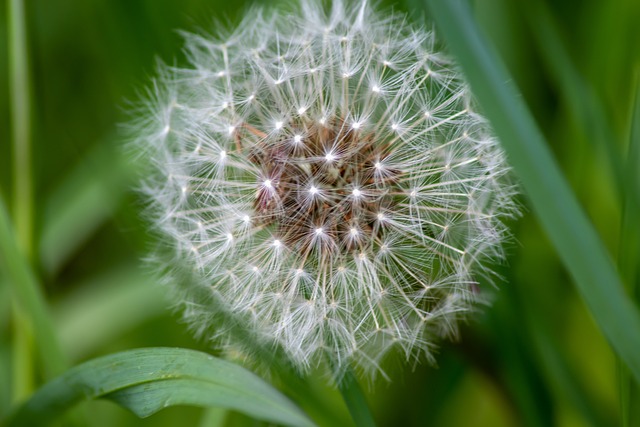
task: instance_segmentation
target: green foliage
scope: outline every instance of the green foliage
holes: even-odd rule
[[[53,423],[59,415],[81,400],[93,399],[102,397],[116,402],[141,417],[146,417],[166,407],[176,405],[215,406],[234,409],[257,418],[291,426],[310,426],[314,425],[289,400],[254,374],[236,365],[197,351],[175,348],[150,348],[127,351],[99,358],[74,367],[41,388],[11,416],[8,422],[9,427],[35,425],[44,426]]]
[[[577,287],[606,336],[640,382],[640,316],[634,304],[625,294],[622,283],[607,251],[583,212],[551,154],[541,133],[513,85],[506,70],[497,57],[486,45],[466,7],[461,0],[442,2],[434,0],[430,2],[435,19],[467,75],[475,94],[499,137],[543,227],[575,281]]]
[[[405,7],[413,18],[431,18],[468,75],[479,105],[503,140],[527,194],[524,218],[512,224],[515,238],[496,290],[481,284],[494,306],[480,308],[460,332],[460,341],[440,347],[437,369],[423,363],[410,366],[389,359],[385,368],[392,382],[381,379],[369,387],[345,389],[343,394],[317,374],[303,379],[290,372],[273,376],[271,386],[239,367],[189,350],[161,350],[172,354],[129,358],[151,350],[136,350],[104,357],[113,352],[151,346],[177,346],[211,351],[208,343],[196,342],[171,313],[162,288],[138,268],[151,239],[138,219],[142,206],[128,189],[141,165],[123,159],[119,129],[138,98],[136,92],[154,72],[154,56],[182,63],[181,40],[174,30],[231,26],[248,2],[209,0],[161,1],[97,0],[69,2],[25,1],[25,25],[16,27],[7,8],[0,12],[0,185],[0,285],[0,421],[10,415],[42,419],[48,411],[58,412],[79,400],[104,396],[145,416],[169,403],[215,407],[205,412],[177,406],[142,420],[117,406],[88,403],[92,417],[79,416],[75,423],[93,426],[167,426],[201,418],[201,426],[242,426],[267,424],[236,413],[247,408],[251,417],[294,425],[308,423],[305,416],[275,389],[282,390],[319,425],[353,425],[349,411],[357,413],[368,400],[377,425],[488,426],[640,426],[640,391],[631,378],[638,376],[639,337],[637,303],[640,258],[637,197],[640,186],[640,114],[637,75],[640,65],[640,3],[633,0],[563,2],[493,0],[472,2],[473,15],[450,14],[448,25],[437,10],[462,5],[457,1],[432,1],[433,16],[423,0],[383,1],[385,6]],[[61,376],[87,387],[75,390],[60,379],[46,382],[70,363],[77,366]],[[45,384],[18,411],[17,392]],[[219,383],[220,365],[248,381]],[[120,360],[132,375],[106,375],[114,360]],[[17,65],[24,69],[11,77],[29,76],[30,81],[9,85],[9,72]],[[32,157],[27,163],[13,161],[19,144]],[[222,386],[235,388],[237,397],[205,392]],[[631,373],[616,369],[617,355],[633,367]],[[36,384],[17,384],[25,367]],[[158,382],[158,368],[181,374]],[[246,392],[264,391],[259,398],[240,397],[242,383]],[[33,103],[30,111],[14,104],[19,97]],[[194,363],[167,367],[167,357]],[[15,139],[11,116],[26,136]],[[141,372],[141,359],[157,366]],[[25,38],[14,38],[16,28],[24,28]],[[268,401],[288,409],[276,412]],[[489,37],[477,37],[476,26]]]

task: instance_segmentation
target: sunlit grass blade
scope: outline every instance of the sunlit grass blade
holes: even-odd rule
[[[313,426],[311,422],[299,409],[277,390],[252,373],[239,366],[197,351],[175,348],[149,348],[126,351],[95,359],[75,367],[48,383],[39,390],[9,418],[7,426],[13,427],[33,425],[44,426],[53,423],[58,416],[83,400],[101,398],[109,399],[129,409],[140,417],[149,416],[164,408],[175,405],[218,406],[235,410],[259,419],[290,426]]]
[[[68,356],[73,360],[78,360],[106,345],[125,332],[146,321],[166,312],[167,303],[161,288],[151,276],[133,267],[124,267],[118,270],[99,277],[95,277],[74,288],[78,289],[52,307],[54,319],[59,333],[60,341],[68,351]],[[124,317],[121,313],[128,313]]]
[[[627,297],[610,257],[563,176],[542,135],[507,71],[495,52],[491,50],[464,2],[460,0],[426,0],[437,25],[466,74],[475,95],[500,139],[513,167],[520,178],[535,213],[566,267],[571,274],[579,292],[599,326],[617,353],[630,368],[636,380],[640,381],[640,316],[636,307]]]
[[[134,176],[134,168],[126,162],[123,153],[119,150],[114,137],[110,137],[93,149],[86,157],[79,161],[76,167],[45,202],[44,210],[43,227],[40,240],[40,259],[45,270],[50,274],[55,274],[73,252],[102,225],[117,208]]]
[[[36,276],[18,246],[17,240],[7,211],[0,197],[0,267],[5,274],[12,294],[32,323],[33,330],[42,366],[47,377],[51,377],[63,371],[66,364],[57,339],[57,334],[54,328],[54,324],[51,320],[46,303]]]

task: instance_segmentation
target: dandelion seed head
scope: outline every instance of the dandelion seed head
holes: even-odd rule
[[[188,66],[164,68],[135,143],[152,161],[154,171],[143,183],[154,223],[165,245],[172,247],[172,263],[190,271],[194,278],[179,289],[186,319],[198,332],[226,347],[251,353],[252,345],[230,334],[232,327],[242,327],[265,348],[277,348],[301,371],[312,369],[328,357],[339,370],[354,364],[375,373],[388,350],[397,346],[411,358],[431,351],[439,336],[455,335],[457,321],[474,306],[478,277],[493,276],[485,260],[502,258],[501,244],[509,235],[501,220],[518,213],[504,155],[481,115],[472,110],[473,99],[455,65],[437,50],[433,32],[410,27],[405,16],[394,13],[378,14],[366,0],[334,0],[329,11],[317,0],[299,0],[297,12],[254,8],[227,41],[198,35],[186,36]]]

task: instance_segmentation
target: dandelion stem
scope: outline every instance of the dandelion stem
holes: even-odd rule
[[[357,427],[373,427],[376,425],[365,397],[358,383],[354,373],[348,368],[338,386],[349,411]]]

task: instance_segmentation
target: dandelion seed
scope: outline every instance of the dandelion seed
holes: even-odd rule
[[[180,266],[192,276],[180,292],[186,320],[205,336],[230,349],[239,349],[250,355],[256,345],[279,350],[300,371],[310,370],[328,357],[338,371],[354,364],[375,373],[383,356],[396,346],[411,358],[432,350],[438,335],[455,335],[456,325],[478,298],[477,277],[493,275],[485,260],[502,258],[501,243],[509,236],[502,220],[517,213],[504,155],[482,117],[468,107],[474,103],[456,66],[435,50],[434,32],[409,27],[405,16],[394,13],[378,14],[366,0],[334,0],[329,11],[321,0],[300,0],[297,13],[255,8],[239,26],[227,44],[214,40],[204,49],[205,36],[186,36],[189,66],[164,68],[142,130],[136,129],[136,141],[155,167],[143,186],[164,242],[176,248],[168,267]],[[240,326],[257,341],[253,344],[228,332]]]

